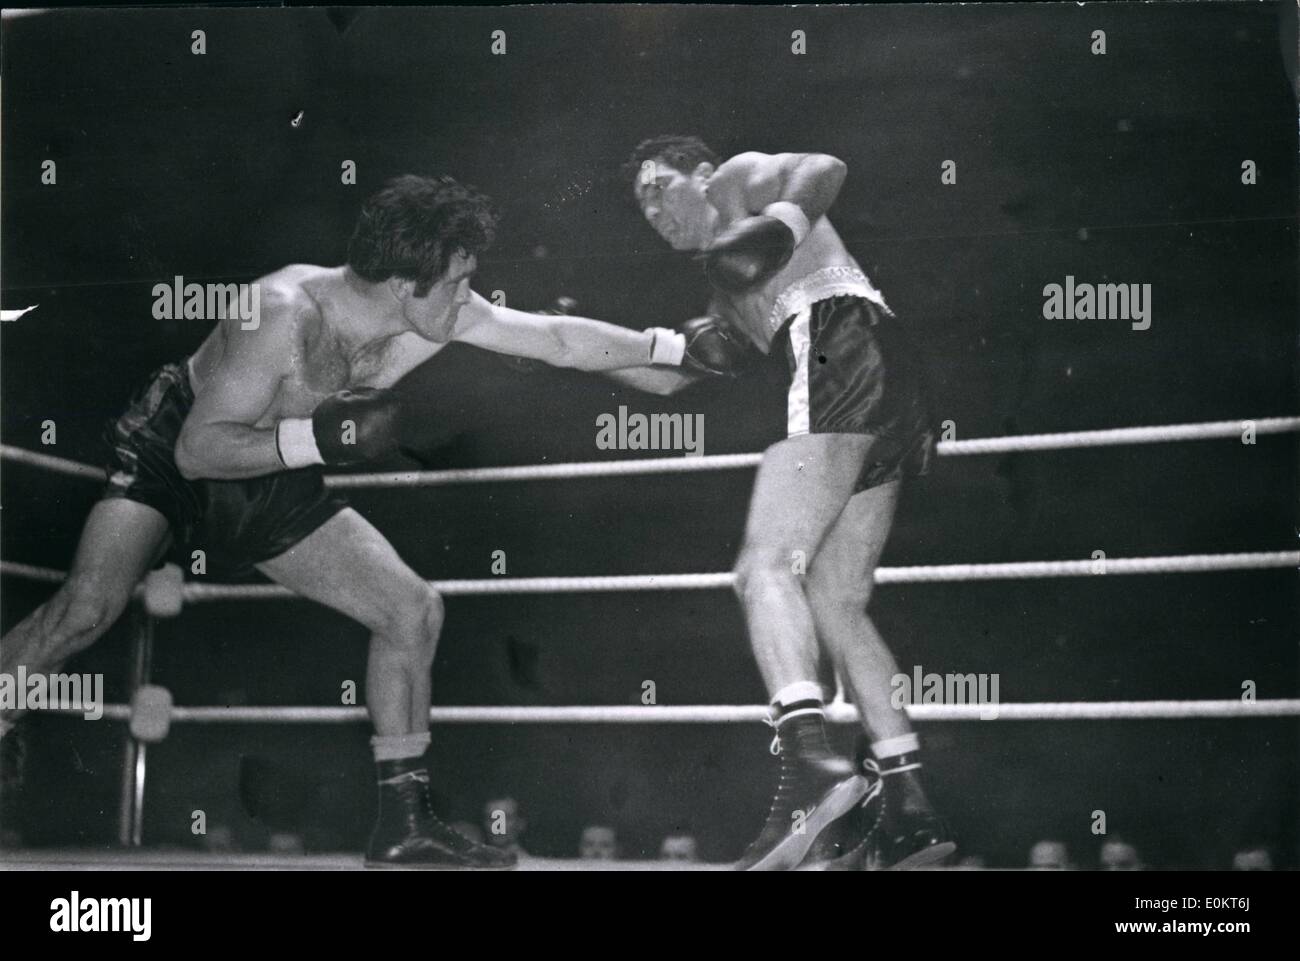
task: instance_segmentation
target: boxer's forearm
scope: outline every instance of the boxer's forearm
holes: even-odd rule
[[[530,313],[492,304],[475,294],[461,312],[454,339],[501,353],[538,360],[553,366],[593,371],[605,371],[654,364],[679,365],[683,358],[686,340],[676,332],[660,329],[637,331],[592,319],[567,315]]]
[[[187,479],[235,480],[256,477],[284,470],[285,466],[277,449],[276,432],[273,428],[258,428],[232,423],[214,423],[184,427],[177,442],[174,457],[181,475]]]
[[[604,375],[621,384],[649,393],[667,396],[674,393],[698,381],[703,375],[688,372],[681,368],[665,367],[634,367],[624,369],[605,371]]]
[[[562,351],[557,365],[595,372],[605,372],[643,366],[656,361],[681,363],[681,348],[673,352],[667,339],[681,336],[663,329],[636,331],[599,321],[577,317],[549,317]],[[663,361],[668,354],[673,354],[670,360]]]

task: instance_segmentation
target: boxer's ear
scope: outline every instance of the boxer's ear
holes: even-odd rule
[[[716,169],[714,165],[706,161],[697,165],[693,172],[694,176],[707,180],[715,173]]]
[[[391,294],[399,301],[406,299],[413,295],[416,286],[416,282],[393,275],[388,278],[386,282]]]

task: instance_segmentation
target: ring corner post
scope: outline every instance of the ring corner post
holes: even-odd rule
[[[147,768],[147,744],[136,738],[129,725],[125,733],[119,802],[119,845],[125,848],[140,847],[142,843],[144,797]],[[150,680],[155,620],[141,602],[135,600],[132,604],[131,625],[130,677],[130,692],[132,701],[136,691]]]

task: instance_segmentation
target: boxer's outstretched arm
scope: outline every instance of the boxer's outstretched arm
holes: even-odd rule
[[[673,394],[703,379],[704,375],[689,372],[681,368],[656,366],[629,368],[602,372],[605,376],[626,386],[649,393],[665,396]]]
[[[453,339],[497,352],[540,360],[550,365],[592,371],[605,371],[635,367],[662,361],[674,332],[664,330],[636,331],[592,319],[563,315],[532,314],[492,304],[476,293],[459,314]],[[678,348],[675,359],[667,362],[681,363],[681,352]]]
[[[847,164],[831,155],[818,153],[796,153],[766,154],[747,151],[724,162],[710,178],[706,186],[706,193],[711,203],[720,210],[733,216],[761,213],[769,205],[782,201],[797,204],[812,224],[825,215],[837,197],[847,174]]]
[[[263,320],[256,330],[241,330],[238,319],[222,322],[228,324],[226,349],[220,362],[202,386],[182,428],[174,454],[179,472],[187,479],[240,479],[264,475],[285,469],[277,449],[275,424],[262,428],[254,427],[275,400],[279,382],[300,353],[298,312],[314,310],[314,306],[274,303],[263,307]],[[309,412],[288,412],[300,416]]]

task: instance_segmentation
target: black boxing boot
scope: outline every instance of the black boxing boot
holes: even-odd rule
[[[866,779],[855,773],[852,763],[833,754],[826,738],[823,707],[820,701],[810,700],[774,708],[779,712],[772,724],[777,729],[771,750],[780,758],[779,780],[766,821],[758,837],[751,843],[735,866],[736,870],[788,870],[799,866],[820,834],[856,806],[868,791]]]
[[[884,813],[868,859],[867,870],[912,870],[938,865],[956,852],[956,844],[950,826],[934,812],[920,784],[919,775],[920,768],[919,741],[914,733],[873,744],[884,787]]]
[[[865,870],[889,870],[894,871],[913,870],[938,866],[956,852],[957,846],[951,829],[946,820],[931,811],[910,810],[887,819],[883,830],[877,833],[873,846],[868,855]]]
[[[422,757],[376,762],[379,787],[379,814],[366,850],[365,863],[367,867],[506,869],[514,867],[518,858],[512,853],[476,843],[457,833],[439,819],[433,811],[427,762]]]
[[[857,762],[868,786],[863,799],[845,815],[834,823],[819,836],[798,868],[801,871],[855,871],[868,870],[873,858],[878,857],[879,839],[878,832],[884,817],[883,781],[877,763],[871,758],[858,758]]]

